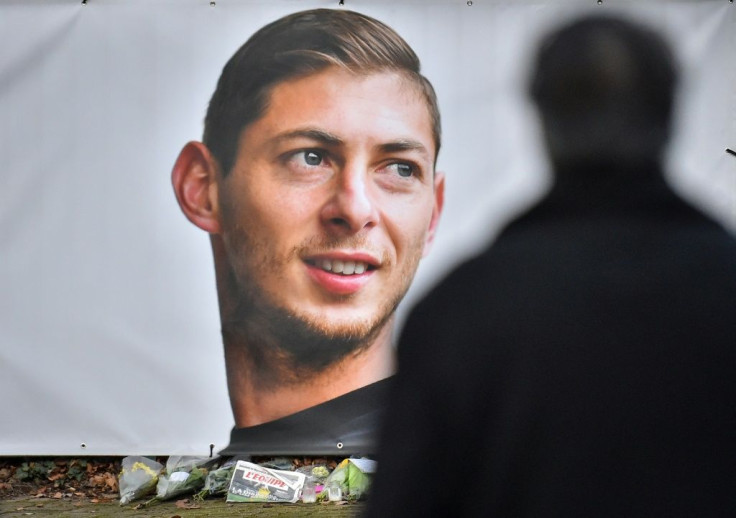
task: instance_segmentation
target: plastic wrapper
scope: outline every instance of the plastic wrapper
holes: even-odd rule
[[[326,465],[322,464],[314,464],[300,467],[295,471],[302,473],[306,475],[308,480],[312,482],[317,485],[323,485],[330,473],[329,469]]]
[[[180,472],[184,471],[189,472],[195,467],[207,467],[218,460],[217,458],[214,459],[209,457],[187,456],[183,456],[173,455],[168,458],[166,464],[166,474],[170,475],[176,472]]]
[[[324,489],[325,480],[326,480],[330,473],[330,469],[324,464],[313,464],[300,467],[295,471],[305,474],[306,477],[305,482],[305,487],[309,486],[315,492],[315,497],[321,493]]]
[[[211,463],[212,459],[199,457],[170,456],[167,462],[166,469],[166,474],[159,477],[158,483],[156,489],[156,498],[159,500],[167,500],[183,494],[196,492],[202,489],[204,485],[208,470],[205,466]]]
[[[279,457],[263,462],[258,462],[258,465],[269,469],[273,469],[287,471],[293,471],[293,466],[292,459],[288,457]],[[245,458],[240,460],[246,460]]]
[[[175,472],[170,475],[164,475],[159,478],[156,490],[156,498],[159,500],[167,500],[183,494],[195,492],[199,490],[204,486],[207,470],[204,468],[193,467],[190,472],[184,471],[179,471]]]
[[[343,460],[327,478],[325,481],[325,486],[335,483],[339,486],[343,495],[347,496],[350,500],[357,500],[363,498],[368,494],[377,463],[371,459],[360,458],[356,459],[350,458]]]
[[[159,477],[164,467],[163,465],[149,458],[138,456],[130,456],[124,458],[122,462],[122,470],[119,476],[120,504],[124,505],[143,497],[153,493],[156,489]]]
[[[223,494],[227,493],[235,466],[235,461],[226,463],[222,467],[213,470],[208,473],[205,482],[203,492],[203,496],[210,496]]]

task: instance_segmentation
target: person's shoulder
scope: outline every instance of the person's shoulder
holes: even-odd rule
[[[488,277],[495,270],[487,265],[492,261],[492,246],[479,254],[467,259],[452,269],[423,297],[414,305],[410,312],[403,331],[401,344],[413,342],[429,344],[436,342],[438,337],[454,333],[452,329],[465,328],[475,318],[481,298],[480,294],[490,282]]]
[[[446,303],[450,300],[454,301],[466,292],[478,286],[479,277],[487,270],[486,265],[490,258],[490,247],[479,254],[465,260],[453,268],[446,274],[440,280],[415,307],[415,311],[428,311],[434,306],[434,302]]]

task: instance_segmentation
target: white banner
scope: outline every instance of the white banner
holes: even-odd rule
[[[675,136],[668,161],[673,182],[684,195],[732,230],[736,228],[736,158],[724,151],[736,147],[736,7],[724,0],[597,2],[454,0],[430,2],[321,1],[159,0],[5,0],[0,13],[0,235],[0,455],[49,455],[208,454],[227,445],[233,419],[227,395],[212,259],[207,235],[187,222],[179,210],[170,183],[170,170],[184,142],[201,139],[204,113],[222,67],[235,50],[258,28],[288,13],[316,7],[356,10],[387,23],[408,41],[422,61],[423,71],[437,90],[443,125],[443,144],[437,168],[446,173],[446,203],[438,235],[403,306],[408,306],[436,279],[463,258],[487,244],[504,223],[542,194],[549,181],[534,115],[525,97],[525,78],[533,47],[542,33],[564,19],[586,13],[624,13],[661,30],[673,43],[684,74]]]

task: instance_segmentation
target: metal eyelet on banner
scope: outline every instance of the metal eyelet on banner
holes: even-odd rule
[[[342,449],[344,446],[345,445],[341,442],[338,442],[336,445],[337,449]]]

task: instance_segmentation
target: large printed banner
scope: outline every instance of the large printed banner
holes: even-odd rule
[[[736,9],[726,1],[552,1],[447,0],[434,2],[182,0],[9,0],[0,6],[0,285],[0,455],[88,455],[250,453],[352,453],[370,449],[368,435],[393,368],[391,344],[406,309],[451,267],[488,244],[504,224],[544,193],[550,173],[526,82],[535,47],[543,33],[573,17],[602,13],[626,16],[658,29],[672,45],[683,73],[674,135],[667,160],[669,179],[684,196],[731,230],[736,230],[736,158],[725,151],[736,146]],[[384,66],[357,75],[330,61],[323,39],[372,38],[366,60],[396,60],[398,72]],[[233,60],[231,74],[217,84],[224,65],[255,31],[298,10],[331,9],[314,18],[295,15],[264,31]],[[440,132],[431,89],[421,75],[433,86],[441,119],[441,147],[435,164]],[[421,74],[410,72],[412,48],[421,62]],[[420,266],[393,322],[391,314]],[[342,58],[354,65],[365,58],[360,51]],[[350,10],[371,18],[344,16]],[[310,52],[294,51],[304,41]]]

